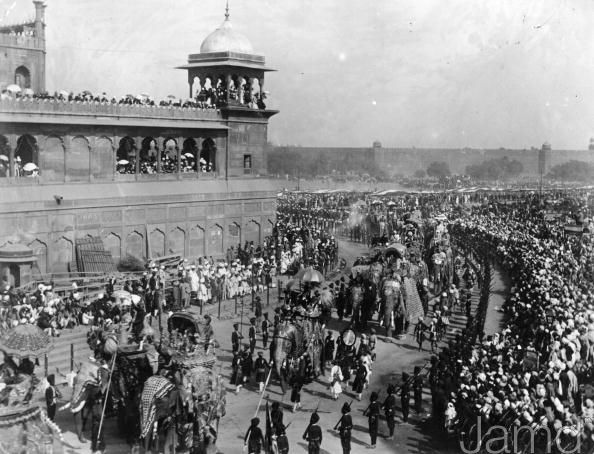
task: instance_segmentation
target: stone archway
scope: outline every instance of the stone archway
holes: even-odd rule
[[[260,225],[257,221],[251,220],[247,222],[245,227],[245,231],[243,240],[248,242],[252,241],[255,246],[260,245],[260,229],[261,231]]]
[[[165,235],[163,231],[157,228],[151,231],[149,235],[149,239],[150,249],[149,254],[150,258],[156,258],[161,257],[165,255]]]
[[[69,239],[62,236],[54,243],[52,258],[52,264],[51,269],[53,273],[69,273],[69,266],[72,261],[74,256],[73,251],[74,253],[73,242]]]
[[[209,228],[208,235],[208,255],[220,255],[224,252],[223,245],[223,227],[218,224],[214,224]]]
[[[190,232],[189,245],[189,257],[199,257],[205,255],[205,232],[204,228],[199,225],[196,225],[191,228]]]
[[[184,230],[178,227],[177,227],[172,230],[168,233],[167,240],[166,255],[174,254],[178,254],[183,257],[185,253],[185,237],[186,235]]]
[[[120,236],[112,232],[110,232],[103,241],[105,246],[105,249],[110,252],[114,262],[117,265],[121,259],[121,240]]]
[[[145,260],[146,256],[145,248],[144,235],[138,231],[134,231],[130,233],[126,236],[125,250],[126,256],[130,256],[136,258],[140,260]]]
[[[46,274],[48,269],[48,251],[47,244],[37,239],[34,240],[34,241],[28,244],[28,246],[33,252],[37,259],[36,265],[33,266],[34,271],[34,275],[36,270],[38,274],[42,276]]]

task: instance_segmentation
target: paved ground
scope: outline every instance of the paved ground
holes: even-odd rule
[[[345,401],[350,401],[356,397],[347,391],[336,401],[331,400],[328,388],[328,379],[327,375],[316,382],[305,386],[302,392],[302,409],[292,414],[290,410],[289,393],[283,395],[277,383],[271,383],[266,394],[271,401],[280,401],[285,409],[284,421],[291,424],[287,431],[292,453],[306,453],[308,448],[301,437],[312,412],[317,406],[324,435],[322,453],[341,453],[339,434],[331,430],[340,417],[340,408]],[[386,397],[385,390],[389,383],[397,383],[402,371],[412,372],[415,365],[425,365],[431,354],[426,350],[420,352],[410,335],[403,339],[393,342],[385,342],[381,336],[377,349],[377,360],[374,365],[370,389],[365,391],[361,402],[355,400],[352,407],[354,426],[352,437],[352,453],[362,452],[367,448],[370,441],[367,428],[367,419],[361,415],[367,406],[370,392],[374,390],[380,392],[380,401]],[[395,438],[392,442],[383,437],[388,434],[384,419],[380,421],[380,432],[376,452],[383,453],[435,453],[458,452],[455,445],[435,436],[437,429],[426,422],[430,405],[430,397],[426,389],[423,414],[410,413],[409,423],[403,423],[398,412]],[[227,414],[221,421],[218,444],[219,452],[223,454],[240,453],[243,445],[243,437],[256,410],[259,398],[256,384],[252,384],[236,395],[232,386],[228,384]],[[223,320],[214,320],[215,334],[221,345],[219,356],[222,366],[221,372],[228,383],[231,372],[231,355],[230,336],[233,322],[240,319],[234,316],[234,304],[223,311]],[[495,291],[491,300],[487,326],[494,328],[500,322],[501,314],[494,309],[502,305],[507,287],[500,270],[496,269],[494,276]],[[57,423],[64,429],[67,452],[85,454],[91,451],[88,443],[81,446],[73,433],[71,414],[64,412],[58,414]],[[115,435],[118,431],[114,420],[107,420],[105,428],[109,453],[129,453],[129,447]],[[340,253],[349,261],[367,250],[363,246],[342,241],[340,245]],[[464,324],[464,317],[458,315],[452,318],[453,329],[459,329]],[[329,328],[336,333],[344,327],[336,320],[332,320]],[[250,318],[248,299],[246,299],[245,321]],[[265,422],[264,404],[257,415]],[[263,346],[258,338],[257,351]],[[272,298],[271,304],[273,308],[276,298]],[[69,390],[64,391],[69,397]],[[380,327],[378,333],[383,334]]]

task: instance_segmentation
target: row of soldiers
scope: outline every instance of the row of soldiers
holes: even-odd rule
[[[387,438],[393,440],[396,422],[395,417],[398,393],[400,397],[403,422],[408,422],[410,407],[411,393],[414,398],[415,411],[419,414],[423,411],[422,404],[423,376],[421,367],[416,366],[412,377],[407,373],[402,373],[402,385],[398,389],[391,383],[387,388],[387,396],[383,403],[379,401],[379,394],[375,391],[370,394],[370,404],[362,414],[367,417],[370,437],[370,448],[375,450],[379,431],[379,424],[381,413],[384,413],[389,433]],[[283,425],[283,413],[278,402],[273,402],[270,414],[270,428],[272,432],[271,443],[275,443],[276,453],[285,454],[289,452],[289,446],[286,431],[287,426]],[[343,403],[341,410],[342,416],[336,424],[333,429],[338,431],[341,440],[342,454],[351,454],[351,438],[353,427],[353,420],[351,414],[351,403]],[[303,434],[303,438],[308,444],[308,454],[320,454],[323,437],[323,432],[319,423],[320,418],[316,408],[310,418],[310,421]],[[265,444],[265,438],[259,426],[260,418],[253,418],[244,439],[245,446],[250,454],[260,454]]]

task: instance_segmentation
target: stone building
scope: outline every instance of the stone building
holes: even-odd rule
[[[224,24],[205,39],[198,54],[192,54],[182,68],[188,70],[189,84],[218,84],[224,94],[215,108],[132,105],[114,103],[17,98],[0,100],[0,135],[6,146],[7,175],[0,179],[0,245],[19,244],[31,249],[37,260],[35,271],[41,274],[69,272],[75,257],[76,239],[88,237],[101,237],[116,262],[129,255],[142,259],[178,254],[189,258],[203,256],[223,257],[228,247],[251,241],[257,244],[271,232],[275,217],[276,192],[272,182],[261,176],[266,173],[265,149],[267,142],[268,119],[277,112],[251,102],[250,96],[261,99],[264,73],[268,71],[264,57],[253,53],[249,40],[233,30],[227,12]],[[145,165],[148,159],[154,164],[150,170]],[[196,163],[194,167],[186,165],[188,160]]]
[[[0,26],[0,90],[14,83],[24,90],[29,88],[38,93],[45,91],[45,60],[46,54],[45,31],[45,6],[42,0],[34,0],[35,18],[18,24]]]

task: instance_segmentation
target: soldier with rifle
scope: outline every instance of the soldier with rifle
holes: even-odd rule
[[[371,443],[370,448],[375,449],[377,440],[378,430],[380,411],[381,407],[378,401],[379,395],[375,391],[371,393],[370,399],[370,403],[366,410],[364,411],[363,415],[368,417],[369,433],[370,433]]]
[[[322,431],[321,427],[317,424],[320,419],[316,409],[311,415],[310,422],[303,435],[303,439],[308,442],[308,454],[319,454],[322,440]]]
[[[350,414],[352,401],[349,403],[344,403],[341,410],[342,416],[336,425],[335,424],[334,430],[339,430],[343,454],[350,454],[351,448],[351,432],[353,425],[352,418]]]
[[[384,402],[382,407],[385,413],[386,421],[388,426],[389,432],[388,438],[392,441],[394,436],[395,422],[395,413],[396,399],[394,395],[395,393],[395,387],[390,384],[387,389],[388,396]]]

